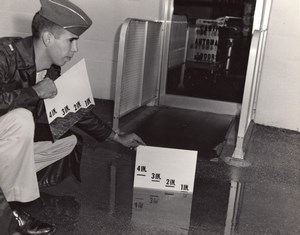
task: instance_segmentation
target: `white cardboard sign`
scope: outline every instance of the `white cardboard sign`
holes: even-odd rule
[[[91,105],[95,105],[91,88],[87,72],[85,60],[83,59],[80,61],[59,77],[55,82],[58,91],[57,95],[53,98],[44,100],[48,121],[50,125],[56,118],[64,118],[68,114],[75,113],[79,111],[80,109],[89,107]]]
[[[137,150],[134,181],[134,187],[141,188],[155,189],[173,191],[177,191],[189,193],[193,192],[194,183],[197,158],[197,151],[177,149],[146,146],[139,146]]]

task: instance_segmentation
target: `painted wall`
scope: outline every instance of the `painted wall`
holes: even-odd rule
[[[124,20],[129,17],[134,18],[152,19],[154,20],[161,19],[162,10],[161,5],[162,0],[80,0],[71,0],[76,4],[82,8],[90,17],[93,21],[92,27],[82,35],[78,43],[79,47],[79,51],[74,57],[71,62],[64,66],[63,72],[84,57],[87,63],[88,72],[93,92],[95,98],[114,99],[114,88],[116,72],[118,49],[118,44],[120,27]],[[26,36],[30,35],[31,20],[36,11],[40,9],[40,1],[36,0],[26,0],[26,5],[23,0],[1,0],[0,17],[0,37],[9,36]]]
[[[300,131],[300,107],[299,103],[300,99],[300,35],[299,0],[291,0],[287,1],[273,0],[267,41],[261,81],[259,92],[257,109],[255,122],[260,124],[282,128]],[[127,17],[131,17],[153,19],[162,19],[162,0],[85,0],[84,2],[79,0],[72,0],[84,9],[94,22],[93,26],[85,33],[79,41],[79,51],[73,60],[66,65],[65,70],[84,57],[87,61],[88,71],[90,78],[95,98],[114,99],[114,89],[118,48],[118,36],[121,24]],[[25,5],[23,0],[1,0],[0,17],[0,37],[13,35],[26,36],[30,34],[30,28],[31,20],[35,12],[40,8],[40,4],[38,0],[27,0]]]
[[[291,0],[287,1],[277,0],[273,0],[271,12],[264,60],[263,64],[261,81],[259,90],[258,103],[255,122],[260,124],[293,130],[300,131],[300,11],[299,0]]]

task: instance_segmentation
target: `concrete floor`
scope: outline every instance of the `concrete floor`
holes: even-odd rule
[[[82,182],[78,183],[72,178],[68,178],[61,184],[42,191],[51,194],[65,196],[64,210],[52,211],[57,218],[52,218],[51,222],[56,222],[58,229],[57,234],[65,235],[116,234],[246,234],[300,234],[300,134],[273,128],[255,125],[249,140],[245,159],[251,163],[251,167],[241,168],[227,165],[220,158],[216,158],[216,152],[214,148],[222,143],[229,142],[226,135],[233,117],[228,116],[169,108],[159,108],[148,111],[150,118],[145,118],[137,125],[124,125],[124,129],[133,129],[150,145],[198,150],[198,156],[193,195],[186,195],[179,193],[167,193],[160,191],[133,189],[135,162],[135,151],[130,150],[111,142],[98,143],[89,137],[85,139],[86,145],[82,162]],[[111,104],[100,101],[95,111],[110,123],[112,111]],[[229,155],[233,148],[229,144],[224,148],[223,155]],[[136,201],[137,198],[145,198],[143,205]],[[80,207],[76,206],[74,199],[79,203]]]

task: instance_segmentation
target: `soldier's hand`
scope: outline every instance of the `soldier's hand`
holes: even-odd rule
[[[126,147],[128,147],[132,149],[134,149],[140,145],[146,145],[144,141],[137,135],[134,133],[127,134],[123,133],[118,133],[113,139],[117,142],[121,144]]]
[[[35,85],[34,84],[33,88],[41,99],[54,98],[57,94],[57,89],[55,83],[50,78],[46,77],[45,79],[39,82]]]

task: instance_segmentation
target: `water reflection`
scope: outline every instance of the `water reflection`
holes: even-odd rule
[[[242,216],[242,222],[246,214],[241,209],[244,204],[246,183],[238,180],[245,178],[238,168],[227,167],[226,165],[212,163],[208,161],[200,161],[196,171],[193,193],[174,192],[159,190],[136,188],[133,187],[134,177],[133,173],[135,168],[134,157],[129,161],[121,161],[121,159],[113,163],[108,162],[110,183],[107,207],[108,213],[112,219],[116,219],[117,223],[122,220],[122,230],[127,229],[129,234],[135,234],[141,231],[148,231],[143,234],[223,234],[230,235],[242,230],[240,218]]]
[[[243,189],[243,185],[240,182],[232,181],[231,182],[229,197],[227,209],[226,222],[225,224],[224,235],[227,235],[236,234],[237,230],[238,218],[241,206],[241,202]]]
[[[218,178],[212,178],[205,176],[207,169],[202,169],[196,173],[194,188],[194,192],[189,194],[181,192],[172,192],[168,191],[137,188],[132,187],[132,183],[134,179],[132,172],[134,168],[131,164],[121,166],[112,164],[110,167],[110,180],[109,213],[113,218],[117,218],[127,222],[129,226],[130,232],[143,230],[147,234],[207,234],[207,232],[215,234],[234,234],[236,224],[241,190],[236,190],[242,185],[239,183]],[[131,196],[130,200],[126,196]]]
[[[223,234],[227,235],[236,234],[300,234],[299,217],[299,203],[300,193],[298,180],[291,178],[268,178],[265,173],[252,168],[244,169],[213,163],[206,161],[201,161],[196,172],[193,194],[173,193],[164,191],[148,190],[133,187],[134,175],[134,164],[127,161],[110,165],[110,190],[107,190],[110,201],[106,204],[108,212],[111,216],[109,221],[113,221],[116,228],[121,228],[124,234],[198,234]]]
[[[174,234],[188,234],[189,229],[190,225],[190,220],[192,204],[192,196],[194,195],[180,192],[171,192],[159,190],[153,190],[138,188],[134,188],[133,192],[132,215],[132,221],[134,225],[141,226],[145,226],[154,228],[160,231],[162,230],[170,232]]]
[[[160,231],[170,232],[172,234],[202,234],[208,232],[227,235],[236,234],[241,202],[243,186],[240,182],[232,181],[220,187],[202,187],[201,193],[191,194],[187,194],[179,192],[170,192],[159,190],[153,190],[137,188],[133,188],[132,217],[132,222],[135,226],[142,227],[146,227]],[[208,186],[206,183],[201,186]],[[211,186],[216,186],[216,184],[211,184]]]

